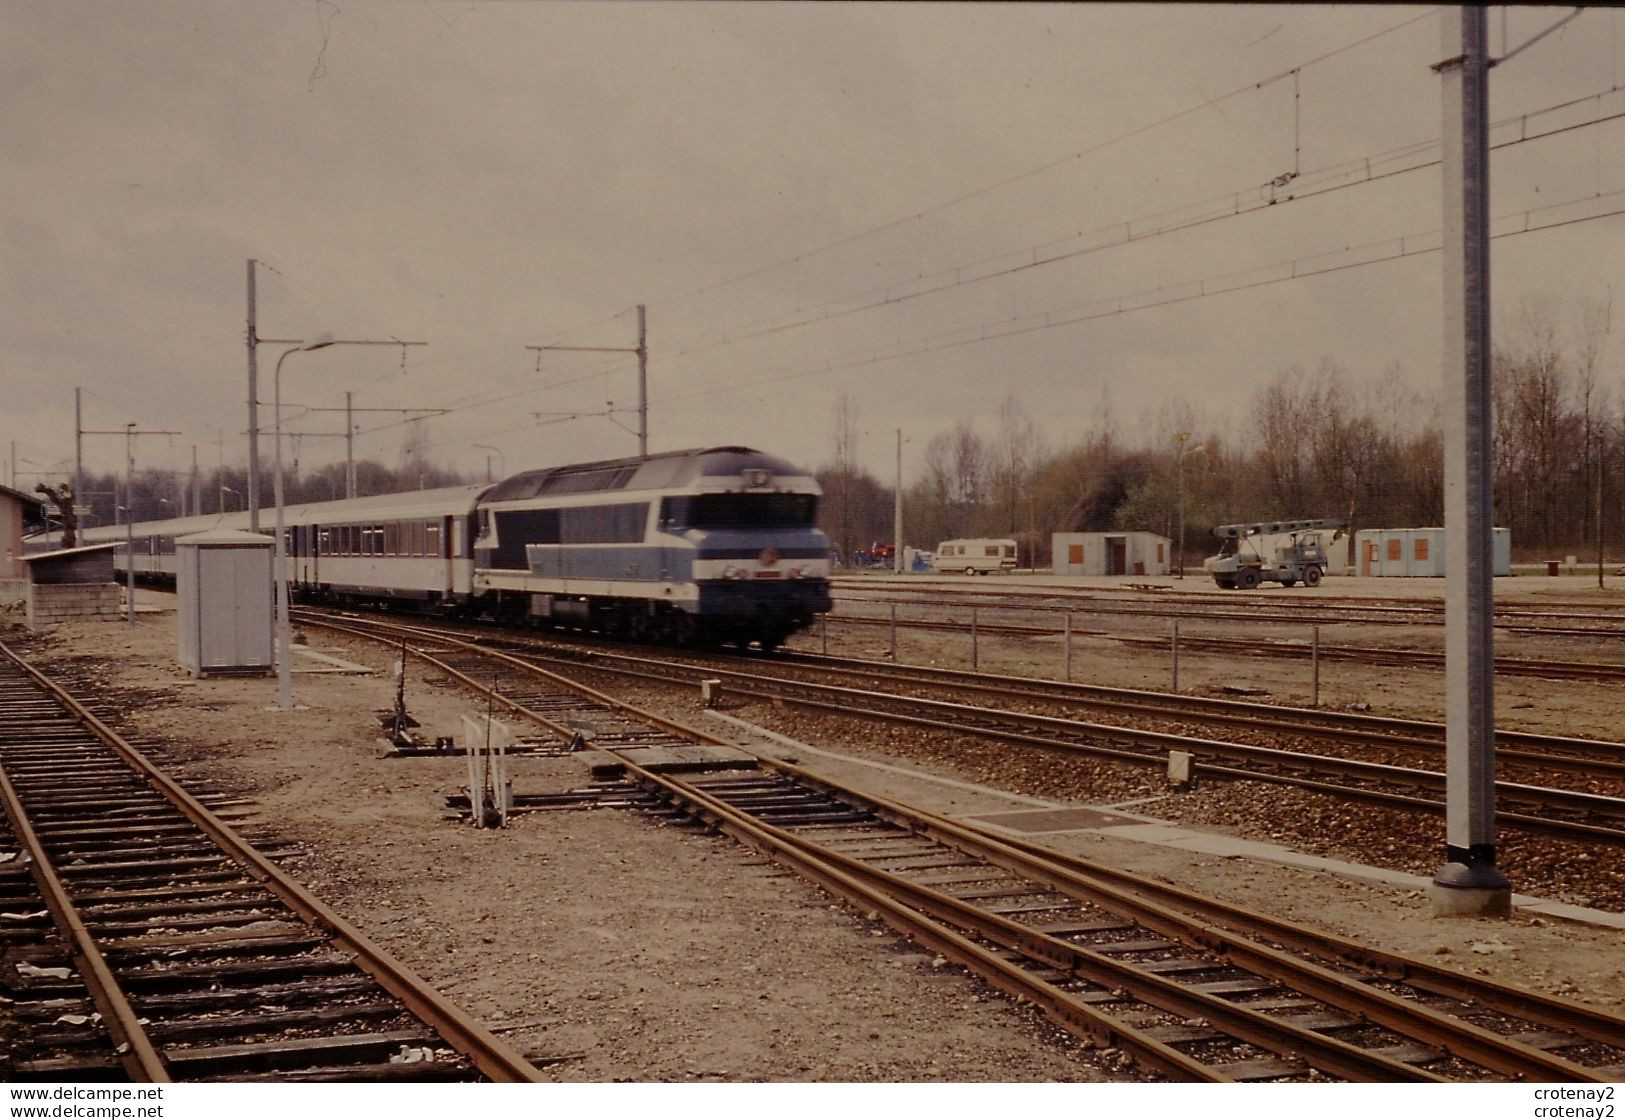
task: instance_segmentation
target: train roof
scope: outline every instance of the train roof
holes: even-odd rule
[[[427,490],[410,491],[323,502],[284,505],[284,519],[289,524],[358,522],[369,520],[404,520],[433,517],[453,512],[468,512],[489,484],[481,483]],[[135,529],[143,536],[181,536],[220,529],[245,530],[249,525],[249,515],[245,510],[137,523]],[[122,526],[97,526],[80,533],[88,541],[122,539],[127,529]],[[262,506],[260,513],[261,531],[267,533],[274,532],[275,506]]]
[[[540,496],[620,490],[650,490],[684,486],[704,476],[738,476],[749,470],[768,471],[771,475],[805,479],[809,473],[756,449],[737,445],[684,450],[527,471],[510,477],[492,487],[481,500],[488,503],[524,500]]]

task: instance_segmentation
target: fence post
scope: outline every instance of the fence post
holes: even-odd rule
[[[1171,650],[1172,672],[1172,690],[1176,693],[1180,692],[1179,675],[1179,623],[1176,618],[1172,623]]]
[[[978,615],[977,608],[972,607],[971,617],[972,661],[973,669],[979,669],[978,628]]]
[[[1064,612],[1064,680],[1069,683],[1072,681],[1072,617],[1070,612]]]
[[[890,607],[890,649],[891,659],[895,665],[898,657],[897,636],[897,608],[894,602]]]
[[[1319,634],[1319,625],[1315,624],[1312,628],[1312,668],[1313,682],[1312,707],[1318,708],[1320,687],[1319,658],[1320,639]]]
[[[828,637],[827,633],[828,613],[820,614],[820,630],[822,642],[822,655],[828,656]]]

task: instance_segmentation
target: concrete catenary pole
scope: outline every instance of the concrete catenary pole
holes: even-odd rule
[[[646,457],[648,453],[648,407],[647,384],[647,358],[646,305],[640,303],[637,307],[638,331],[638,343],[636,351],[638,359],[639,375],[639,454]]]
[[[1443,273],[1443,390],[1446,557],[1446,862],[1434,877],[1431,894],[1437,914],[1509,915],[1512,885],[1495,863],[1494,792],[1493,566],[1491,463],[1491,377],[1488,220],[1487,21],[1483,6],[1443,9],[1442,62],[1436,65],[1442,84]]]
[[[353,420],[353,391],[345,393],[346,461],[346,499],[356,498],[356,468],[353,447],[355,428]]]
[[[82,424],[82,388],[75,387],[75,456],[74,495],[73,502],[76,507],[84,501],[82,459],[82,438],[84,434]]]
[[[894,503],[894,528],[893,537],[894,573],[901,574],[904,569],[902,465],[902,450],[903,440],[901,429],[896,430],[896,469]]]
[[[257,415],[257,343],[256,304],[256,260],[251,258],[247,260],[247,326],[248,416],[249,452],[247,490],[247,504],[251,532],[259,532],[259,500],[260,478],[259,453],[259,431]]]

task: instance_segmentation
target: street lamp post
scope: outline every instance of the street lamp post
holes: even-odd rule
[[[332,345],[334,341],[331,335],[324,334],[291,347],[280,355],[274,373],[274,449],[275,549],[277,600],[277,651],[279,708],[285,711],[293,709],[291,682],[291,628],[289,602],[290,589],[287,562],[280,398],[280,372],[285,359],[295,352],[316,350]]]
[[[1205,445],[1200,444],[1189,448],[1184,446],[1189,437],[1188,432],[1177,432],[1174,437],[1180,448],[1176,461],[1176,475],[1178,518],[1177,539],[1177,578],[1182,579],[1184,575],[1185,533],[1183,485],[1183,462],[1187,456],[1205,452]]]
[[[220,492],[219,513],[225,512],[225,495],[229,493],[237,496],[241,496],[239,492],[234,489],[227,486],[221,485],[219,488]]]

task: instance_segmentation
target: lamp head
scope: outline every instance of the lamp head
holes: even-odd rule
[[[300,349],[306,351],[318,350],[334,345],[336,340],[330,332],[322,332],[308,339],[302,343]]]

